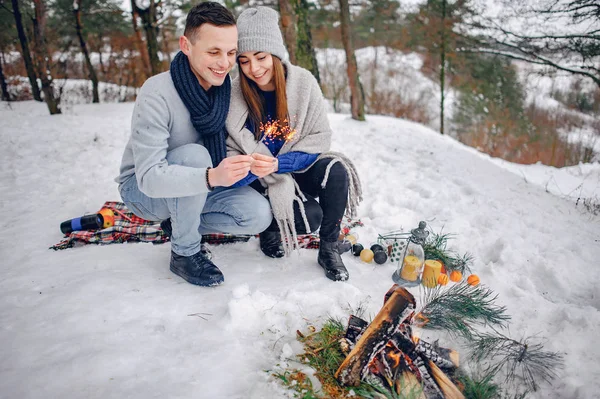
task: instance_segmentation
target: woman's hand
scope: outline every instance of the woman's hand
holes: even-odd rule
[[[254,161],[252,157],[248,155],[238,155],[224,158],[218,166],[209,170],[208,174],[209,184],[214,187],[221,186],[228,187],[234,184],[238,181],[247,176],[251,168],[251,165]]]
[[[277,158],[270,156],[264,155],[257,153],[252,154],[253,161],[251,166],[250,171],[259,178],[261,178],[277,171],[278,169],[278,162]]]

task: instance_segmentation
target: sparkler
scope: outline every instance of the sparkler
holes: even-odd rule
[[[272,141],[279,140],[283,140],[284,143],[292,139],[296,135],[296,130],[291,128],[287,120],[285,120],[281,123],[277,120],[259,124],[260,125],[260,129],[264,132],[264,136],[263,136],[266,141],[270,140]]]
[[[284,142],[284,144],[293,138],[297,132],[296,130],[291,128],[289,124],[287,119],[282,122],[278,120],[270,121],[260,124],[260,130],[263,131],[263,137],[261,141],[270,142],[268,141],[274,142],[280,140]],[[253,152],[254,153],[257,149],[260,144],[260,140]]]

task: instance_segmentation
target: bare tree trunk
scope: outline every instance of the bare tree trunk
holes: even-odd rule
[[[164,52],[169,65],[170,65],[172,61],[168,39],[165,28],[164,30],[163,28],[161,31],[162,42],[163,46],[163,52]]]
[[[10,93],[8,91],[8,87],[6,79],[3,70],[4,56],[4,52],[0,50],[0,85],[2,93],[2,100],[5,101],[11,101]]]
[[[296,31],[296,17],[292,5],[289,0],[278,0],[279,9],[281,17],[281,23],[283,35],[289,55],[290,62],[293,64],[297,64],[296,55],[297,42]]]
[[[360,81],[356,59],[355,55],[350,27],[350,13],[348,0],[339,0],[340,4],[341,27],[342,39],[346,55],[347,63],[347,71],[351,95],[351,108],[352,118],[356,120],[363,121],[365,120],[365,107],[364,92]]]
[[[44,0],[34,0],[35,17],[33,20],[34,34],[35,54],[36,62],[38,70],[38,74],[42,83],[42,90],[44,94],[44,99],[51,115],[57,114],[61,114],[60,103],[60,97],[56,98],[54,94],[53,83],[50,68],[51,59],[47,47],[44,34],[46,19],[46,8]]]
[[[13,13],[21,47],[21,51],[25,65],[29,81],[31,86],[33,98],[37,101],[42,101],[41,94],[39,87],[37,84],[37,77],[34,66],[29,47],[29,42],[24,28],[18,0],[12,0]]]
[[[140,30],[137,24],[137,20],[138,16],[137,8],[135,4],[135,0],[131,0],[132,14],[132,23],[136,38],[136,45],[140,54],[145,74],[145,78],[152,76],[149,58],[148,54],[147,49],[144,45]]]
[[[143,26],[146,36],[146,42],[150,64],[151,75],[155,75],[162,72],[162,65],[158,55],[158,35],[159,31],[157,23],[156,12],[156,5],[154,0],[150,0],[150,4],[147,8],[143,9],[137,6],[135,0],[132,0],[132,4],[135,8],[137,13],[142,20]]]
[[[445,106],[444,108],[445,92],[445,73],[446,51],[446,0],[442,0],[442,7],[441,30],[441,49],[440,82],[441,97],[440,100],[440,132],[443,136],[444,132],[444,120],[445,116],[444,114]]]
[[[106,66],[104,62],[103,53],[103,43],[102,36],[98,36],[99,43],[97,46],[97,50],[99,57],[100,70],[101,74],[102,75],[104,80],[106,80],[106,77],[105,77],[107,70],[106,71]]]
[[[82,30],[83,28],[81,20],[81,12],[82,0],[75,0],[73,5],[74,7],[73,11],[75,18],[77,36],[78,36],[81,49],[84,56],[89,75],[90,80],[92,81],[93,95],[93,103],[99,103],[98,78],[95,70],[92,64],[86,42]]]
[[[312,41],[312,37],[308,20],[308,4],[306,0],[293,0],[293,5],[296,17],[297,34],[296,47],[296,52],[295,57],[298,65],[309,70],[315,77],[320,85],[320,78],[316,56]]]

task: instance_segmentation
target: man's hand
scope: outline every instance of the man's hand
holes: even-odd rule
[[[250,171],[259,178],[261,178],[277,171],[278,169],[278,162],[277,158],[270,156],[264,155],[257,153],[253,153],[251,156],[253,160]]]
[[[208,178],[210,186],[214,187],[221,186],[228,187],[234,184],[243,178],[247,176],[253,161],[252,157],[248,155],[235,155],[237,156],[228,157],[222,160],[220,164],[215,168],[211,168],[209,171]]]

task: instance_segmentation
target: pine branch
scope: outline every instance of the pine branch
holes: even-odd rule
[[[414,318],[415,324],[421,327],[438,330],[444,330],[455,336],[458,335],[467,338],[471,338],[475,332],[473,325],[504,327],[510,316],[506,314],[506,307],[494,304],[497,297],[491,290],[482,285],[472,286],[463,281],[447,289],[439,286],[432,289],[425,289],[421,309]]]
[[[539,388],[538,379],[551,383],[553,378],[557,376],[556,370],[564,367],[563,355],[557,352],[544,351],[542,343],[532,343],[533,337],[528,337],[520,341],[515,340],[496,332],[495,334],[483,333],[475,336],[471,358],[478,362],[488,361],[493,362],[498,359],[496,363],[489,366],[488,371],[495,373],[502,369],[506,372],[506,382],[514,383],[516,379],[523,381],[528,389],[535,391]]]
[[[438,234],[431,232],[423,247],[426,259],[440,260],[448,271],[457,270],[464,274],[471,271],[470,266],[473,262],[474,258],[471,254],[467,253],[461,256],[454,251],[447,249],[448,240],[454,237],[454,234],[445,233],[445,234],[440,233]]]
[[[500,387],[493,382],[494,373],[487,373],[482,376],[474,376],[464,375],[459,377],[459,381],[463,384],[464,388],[463,392],[466,398],[489,399],[494,399],[500,397],[501,391]]]

